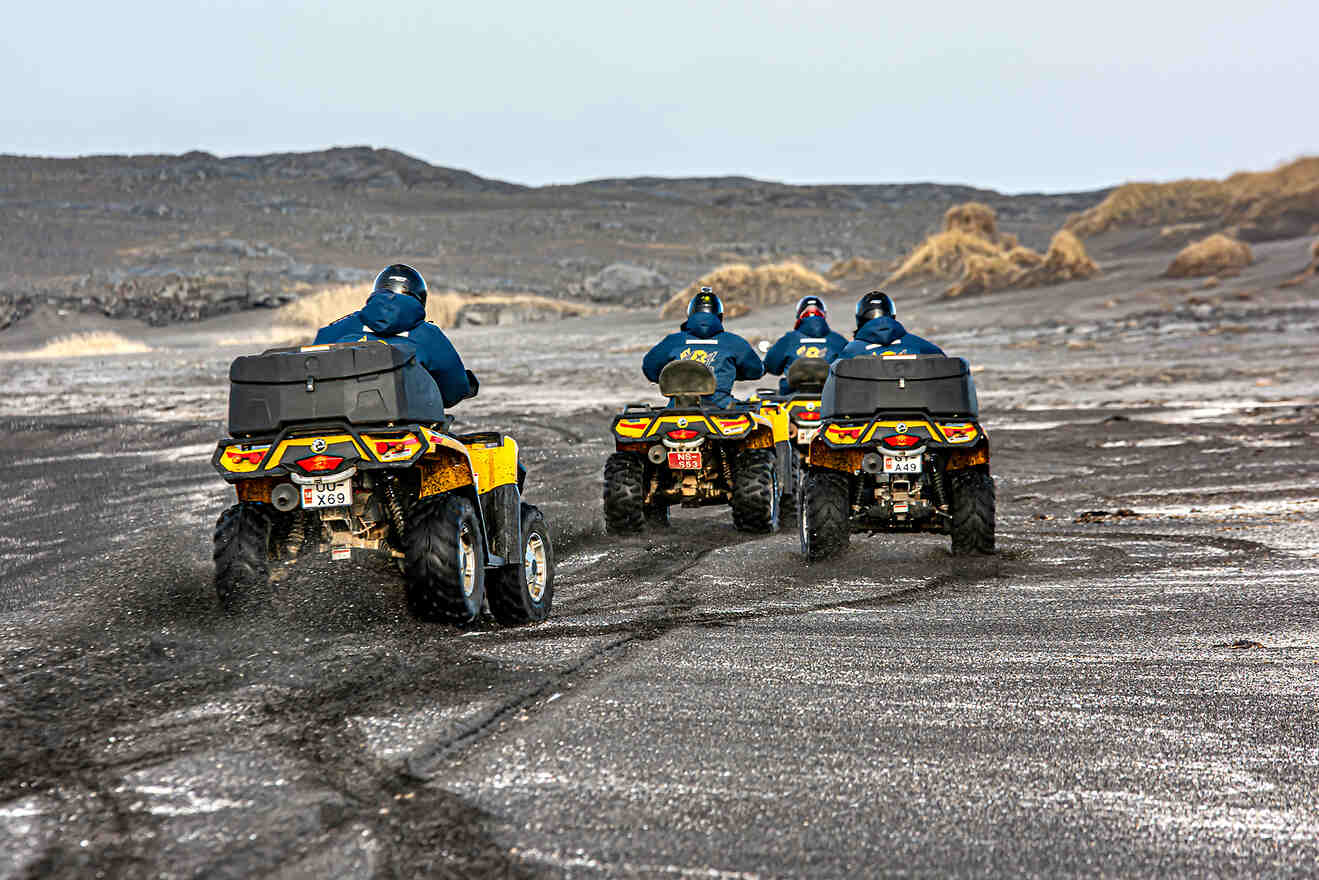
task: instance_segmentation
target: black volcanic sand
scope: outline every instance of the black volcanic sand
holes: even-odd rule
[[[638,373],[641,352],[668,327],[633,311],[602,320],[456,331],[453,338],[483,380],[482,397],[455,410],[465,424],[514,433],[532,467],[530,493],[556,527],[559,561],[555,614],[537,628],[461,630],[412,621],[388,565],[317,562],[286,577],[269,613],[236,619],[219,614],[211,587],[210,528],[230,492],[207,466],[224,412],[224,365],[249,346],[217,342],[261,330],[261,315],[145,333],[153,352],[65,362],[0,360],[0,669],[0,876],[848,877],[887,874],[1307,875],[1319,859],[1319,735],[1313,709],[1319,693],[1319,481],[1315,289],[1275,289],[1305,243],[1278,243],[1251,272],[1211,290],[1157,280],[1161,255],[1125,258],[1097,282],[948,303],[918,289],[899,291],[900,316],[976,366],[999,497],[999,555],[955,561],[942,537],[856,536],[841,559],[807,568],[792,530],[753,538],[734,531],[726,510],[676,511],[673,528],[619,541],[601,535],[599,497],[609,415],[623,400],[654,397]],[[789,317],[779,308],[733,322],[739,332],[768,337]],[[8,335],[9,352],[36,343]]]

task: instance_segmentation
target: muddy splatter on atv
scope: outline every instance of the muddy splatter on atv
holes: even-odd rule
[[[692,361],[674,361],[666,365],[659,376],[660,391],[673,402],[669,408],[655,408],[645,403],[628,404],[611,425],[617,449],[605,464],[603,501],[606,527],[610,534],[638,533],[645,524],[667,526],[671,506],[731,505],[734,526],[746,532],[774,532],[779,526],[781,497],[790,454],[786,414],[775,404],[753,403],[719,410],[701,406],[700,398],[716,391],[715,377],[705,365]]]
[[[953,555],[991,554],[995,546],[995,492],[989,466],[989,439],[979,422],[976,392],[967,362],[960,358],[907,355],[858,358],[834,362],[823,388],[820,429],[810,445],[803,481],[799,530],[802,553],[809,562],[827,558],[847,547],[851,532],[933,532],[950,534]]]
[[[549,614],[554,594],[554,555],[548,527],[539,509],[522,501],[523,476],[514,439],[492,432],[451,435],[448,417],[417,401],[434,397],[419,392],[418,384],[432,381],[409,352],[376,341],[273,350],[232,362],[228,438],[219,441],[212,465],[235,489],[239,501],[221,514],[214,533],[215,584],[221,605],[230,611],[260,604],[272,594],[272,572],[327,551],[334,560],[349,560],[356,554],[378,554],[395,560],[403,576],[408,607],[420,619],[464,624],[476,620],[485,607],[500,624],[517,625],[542,620]]]

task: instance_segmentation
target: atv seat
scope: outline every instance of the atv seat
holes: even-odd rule
[[[675,407],[700,408],[700,398],[717,392],[717,384],[714,375],[707,366],[696,361],[674,360],[665,365],[659,375],[658,383],[661,394],[671,399],[671,405]]]
[[[828,377],[830,366],[829,362],[822,358],[802,357],[793,361],[788,370],[785,379],[790,389],[795,392],[811,392],[820,393]]]

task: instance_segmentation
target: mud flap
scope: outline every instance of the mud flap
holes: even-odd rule
[[[521,504],[520,493],[516,484],[506,484],[495,488],[480,496],[482,513],[486,530],[491,565],[505,564],[508,560],[519,560],[522,554],[521,517]]]
[[[791,442],[776,442],[777,468],[780,498],[789,489],[791,477],[793,473],[792,463],[792,457],[794,453]],[[792,487],[790,494],[795,493],[795,487]]]

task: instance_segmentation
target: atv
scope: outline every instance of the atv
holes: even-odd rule
[[[607,460],[604,471],[603,507],[607,532],[620,535],[639,532],[645,524],[667,526],[672,505],[688,507],[731,504],[734,525],[741,531],[766,533],[778,530],[783,479],[789,465],[787,416],[777,405],[747,404],[724,409],[702,407],[701,398],[716,391],[716,378],[707,366],[695,361],[677,360],[665,365],[659,376],[659,392],[672,400],[668,408],[656,408],[647,403],[628,403],[610,426],[617,449]]]
[[[781,409],[788,417],[788,435],[792,451],[789,457],[789,467],[785,472],[782,508],[784,517],[793,517],[796,511],[805,459],[811,444],[818,432],[821,416],[820,410],[822,387],[828,376],[829,362],[823,358],[802,357],[793,361],[785,377],[790,390],[787,394],[771,389],[758,389],[755,399]]]
[[[989,438],[979,423],[976,390],[965,359],[923,355],[843,359],[832,364],[822,395],[820,428],[809,448],[803,481],[799,522],[800,551],[809,562],[829,558],[846,548],[852,532],[929,532],[950,534],[953,555],[993,554],[995,537],[995,487],[990,473]]]
[[[214,535],[215,585],[221,606],[234,612],[269,600],[274,580],[315,553],[327,552],[335,562],[373,555],[394,561],[402,576],[407,605],[418,619],[466,624],[477,619],[485,606],[500,625],[519,625],[545,619],[554,595],[554,555],[549,530],[539,509],[522,501],[523,478],[516,441],[496,432],[450,433],[451,420],[435,404],[434,382],[409,351],[380,342],[366,341],[273,350],[235,360],[230,369],[229,436],[218,442],[212,465],[236,490],[237,502],[220,515]]]

